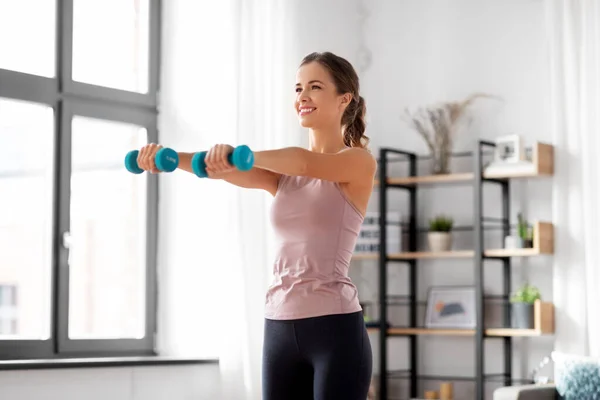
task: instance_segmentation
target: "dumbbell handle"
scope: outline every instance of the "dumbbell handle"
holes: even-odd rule
[[[248,146],[242,145],[235,148],[227,157],[228,162],[239,170],[244,171],[250,170],[254,164],[254,155]],[[207,152],[205,151],[195,153],[192,158],[191,165],[193,172],[199,177],[204,178],[208,176],[206,169],[205,159]]]
[[[166,172],[172,172],[179,166],[179,156],[177,152],[170,148],[162,148],[155,154],[155,163],[159,171]],[[125,158],[125,166],[128,171],[135,174],[140,174],[145,171],[138,166],[137,159],[139,154],[139,150],[133,150],[128,152]]]

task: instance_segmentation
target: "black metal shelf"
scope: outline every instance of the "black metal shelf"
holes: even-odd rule
[[[472,157],[472,168],[471,172],[439,176],[418,176],[417,163],[431,158],[399,149],[381,148],[379,152],[376,187],[379,192],[379,251],[375,254],[378,260],[379,284],[378,301],[380,320],[368,323],[369,330],[379,332],[379,368],[381,372],[379,386],[379,399],[389,399],[387,379],[394,377],[395,371],[388,371],[387,340],[394,337],[405,337],[409,342],[409,368],[400,378],[410,380],[410,397],[417,397],[417,381],[422,380],[458,380],[475,382],[475,400],[483,399],[485,384],[494,379],[506,385],[521,381],[512,378],[512,340],[510,333],[501,332],[495,336],[502,339],[503,352],[502,373],[488,375],[484,374],[484,340],[488,338],[484,324],[484,304],[495,301],[504,308],[502,325],[510,326],[510,309],[507,305],[511,289],[511,258],[516,255],[495,252],[492,257],[485,254],[483,235],[485,231],[498,231],[505,237],[516,227],[510,224],[510,177],[485,177],[483,157],[493,153],[494,143],[478,139],[474,151],[451,154],[455,157]],[[474,275],[476,294],[476,327],[468,331],[450,330],[435,332],[418,326],[417,310],[427,303],[417,299],[417,264],[428,257],[394,259],[387,251],[387,233],[386,226],[396,224],[387,220],[388,201],[387,196],[389,189],[402,189],[408,193],[409,220],[399,224],[408,243],[405,253],[417,252],[417,237],[429,230],[417,225],[417,194],[420,189],[448,185],[470,185],[473,189],[473,226],[457,226],[452,230],[473,235],[474,247],[465,259],[474,262]],[[430,334],[445,334],[475,338],[475,375],[467,377],[423,375],[418,373],[418,336]],[[408,294],[387,295],[387,263],[398,262],[408,268]],[[491,258],[502,263],[502,294],[489,295],[484,293],[483,276],[483,263]],[[501,190],[502,207],[500,216],[493,217],[483,216],[483,188],[487,182],[498,184]],[[388,307],[408,306],[408,326],[394,334],[394,326],[381,321],[388,321]],[[408,163],[408,176],[404,178],[391,178],[388,173],[388,163],[401,161]]]

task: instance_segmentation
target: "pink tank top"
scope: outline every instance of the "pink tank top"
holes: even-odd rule
[[[292,319],[357,312],[361,310],[357,293],[357,289],[348,276],[349,265],[363,220],[362,214],[351,204],[337,183],[314,178],[282,175],[271,209],[271,219],[277,240],[277,251],[273,269],[273,280],[266,294],[265,315],[267,319]]]

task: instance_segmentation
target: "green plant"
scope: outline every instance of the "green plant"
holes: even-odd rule
[[[434,218],[430,219],[429,223],[430,231],[435,232],[450,232],[453,226],[453,218],[442,215],[439,215]]]
[[[511,296],[510,301],[512,303],[522,303],[533,304],[537,300],[541,299],[541,295],[538,288],[529,284],[525,284],[520,288]]]
[[[518,221],[517,226],[518,236],[524,240],[531,239],[529,235],[529,229],[530,227],[527,221],[523,216],[522,213],[518,213],[518,217],[517,215]],[[532,231],[531,234],[532,236]]]
[[[524,239],[532,241],[533,239],[533,228],[532,226],[528,226],[526,238]]]

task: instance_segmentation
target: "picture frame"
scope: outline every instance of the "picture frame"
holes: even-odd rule
[[[515,134],[513,135],[508,135],[499,137],[495,139],[494,162],[497,163],[516,163],[526,160],[525,151],[522,136]]]
[[[354,250],[354,254],[359,255],[377,253],[379,252],[380,229],[379,225],[380,215],[379,211],[367,211],[365,217],[361,226]],[[386,218],[389,223],[386,230],[387,246],[388,253],[401,253],[402,245],[401,213],[397,211],[387,211]]]
[[[475,295],[475,286],[437,286],[429,288],[426,307],[425,326],[427,328],[466,329],[474,329],[476,325]]]

